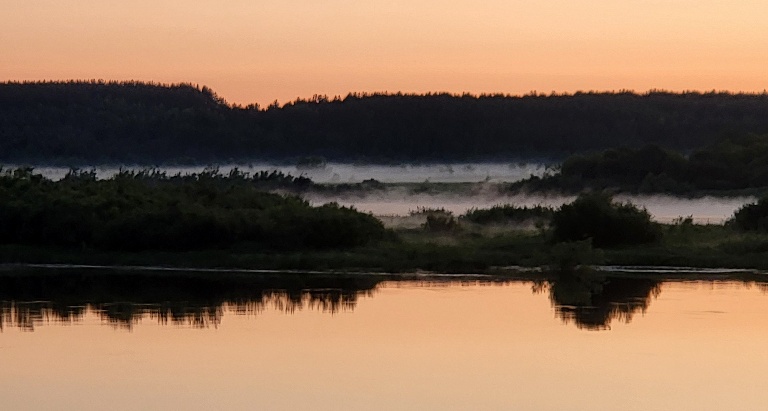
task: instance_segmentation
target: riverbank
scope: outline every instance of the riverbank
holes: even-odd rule
[[[468,226],[448,232],[430,232],[420,228],[395,230],[395,236],[363,246],[340,250],[311,250],[284,252],[265,250],[254,244],[241,244],[231,247],[182,252],[162,251],[121,252],[81,248],[18,245],[0,245],[0,264],[66,264],[112,266],[152,266],[185,269],[212,269],[283,270],[399,273],[422,271],[474,274],[498,273],[501,267],[516,266],[530,268],[556,266],[566,252],[582,255],[568,256],[571,260],[584,263],[619,266],[672,267],[747,269],[768,269],[768,234],[739,232],[723,225],[683,225],[662,225],[663,237],[656,243],[602,249],[589,247],[576,251],[566,251],[551,240],[546,231],[473,227]]]
[[[385,223],[373,215],[333,202],[318,206],[303,198],[266,192],[264,185],[305,186],[306,181],[277,173],[248,174],[236,172],[224,175],[214,170],[198,174],[169,176],[153,172],[123,172],[103,181],[90,172],[73,172],[55,182],[25,168],[0,173],[0,264],[56,264],[276,270],[411,272],[420,270],[448,273],[487,273],[507,266],[571,268],[578,265],[637,265],[768,269],[768,231],[761,226],[764,204],[760,202],[738,210],[731,225],[699,225],[693,217],[677,218],[668,224],[660,224],[649,211],[599,193],[585,194],[557,208],[538,205],[500,205],[485,209],[474,208],[459,216],[443,208],[418,207],[407,214],[408,224],[393,220]]]

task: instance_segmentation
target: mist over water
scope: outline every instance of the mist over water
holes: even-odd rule
[[[260,163],[228,164],[215,166],[223,175],[234,169],[253,174],[263,170],[275,170],[295,176],[303,175],[320,184],[359,183],[370,178],[385,183],[474,183],[485,182],[490,183],[487,190],[473,190],[472,194],[448,193],[423,193],[415,194],[405,188],[392,188],[382,191],[332,195],[309,193],[303,197],[315,205],[334,202],[379,216],[405,216],[419,208],[441,208],[459,215],[473,208],[486,208],[502,204],[511,204],[519,206],[531,206],[540,205],[556,207],[574,200],[575,196],[528,194],[505,195],[500,193],[492,183],[515,182],[533,175],[540,176],[546,171],[546,165],[542,163],[475,163],[375,165],[340,163],[327,163],[317,167],[302,167],[295,165]],[[656,221],[668,223],[679,217],[692,216],[696,223],[720,224],[732,216],[737,209],[747,203],[755,201],[754,197],[730,197],[726,198],[706,197],[692,199],[663,195],[618,195],[616,200],[646,207]],[[170,175],[198,173],[212,167],[208,166],[163,166],[156,168]],[[35,166],[35,172],[53,180],[62,179],[70,169],[64,167]],[[146,166],[104,166],[95,168],[98,178],[108,178],[123,170],[143,170]],[[5,166],[6,170],[17,166]]]
[[[462,163],[428,164],[374,165],[340,163],[330,162],[319,167],[304,167],[288,164],[255,163],[225,164],[210,166],[159,166],[155,168],[170,175],[198,173],[206,169],[218,168],[223,175],[236,168],[243,172],[256,173],[263,170],[275,170],[295,176],[303,175],[318,183],[358,183],[371,178],[386,183],[451,182],[511,182],[518,181],[533,175],[541,176],[547,167],[540,163]],[[126,166],[104,166],[94,167],[99,178],[109,178],[122,170],[141,170],[149,167],[125,165]],[[64,177],[69,170],[65,167],[35,166],[35,171],[52,180],[58,180]],[[18,165],[9,165],[5,169],[18,167]],[[89,171],[92,167],[81,167]]]
[[[668,223],[681,216],[683,217],[692,216],[695,223],[706,224],[721,224],[731,217],[735,211],[745,204],[755,201],[755,197],[730,197],[726,198],[706,197],[691,199],[662,195],[629,196],[621,195],[615,197],[616,200],[625,202],[629,201],[639,206],[646,207],[656,221],[664,223]]]
[[[539,205],[557,207],[573,201],[576,196],[555,196],[520,194],[516,195],[502,195],[490,192],[471,196],[466,196],[451,194],[409,194],[403,190],[391,190],[381,193],[358,196],[337,197],[314,195],[305,196],[315,205],[335,201],[344,206],[353,206],[358,210],[380,216],[408,216],[411,211],[415,211],[422,207],[433,208],[442,208],[459,216],[473,208],[487,208],[503,204],[510,204],[529,207]],[[669,223],[679,217],[692,216],[695,223],[708,224],[721,224],[733,215],[736,210],[745,204],[754,201],[754,197],[733,197],[725,198],[705,197],[692,199],[661,195],[618,195],[615,200],[623,202],[630,202],[638,206],[647,208],[655,220],[662,223]]]

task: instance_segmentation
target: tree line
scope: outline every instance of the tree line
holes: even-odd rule
[[[717,142],[724,136],[748,133],[768,134],[768,94],[746,94],[655,91],[643,94],[628,92],[508,95],[356,93],[330,99],[322,96],[263,107],[230,105],[208,88],[187,84],[168,85],[134,82],[74,82],[0,83],[0,160],[8,162],[54,162],[66,164],[121,163],[155,164],[164,163],[196,163],[272,159],[291,161],[304,156],[319,156],[334,160],[357,161],[413,161],[502,160],[526,158],[561,158],[570,153],[653,144],[676,150],[690,150]]]
[[[523,181],[511,184],[511,189],[537,191],[556,190],[568,192],[580,192],[584,190],[602,190],[606,189],[633,192],[683,194],[695,194],[699,192],[717,192],[739,190],[749,190],[763,193],[768,187],[768,135],[746,134],[729,138],[693,151],[686,155],[654,145],[637,148],[622,147],[589,154],[577,154],[569,157],[553,172],[540,177],[535,176]]]
[[[238,244],[253,252],[290,251],[309,249],[345,248],[363,245],[384,237],[385,231],[380,221],[369,215],[332,203],[316,207],[297,197],[266,193],[259,185],[259,175],[251,177],[235,172],[225,176],[213,171],[190,175],[169,177],[161,173],[124,171],[107,180],[97,180],[93,172],[71,172],[61,181],[51,181],[29,169],[6,170],[0,174],[0,244],[16,244],[124,251],[159,250],[179,251],[229,247]]]

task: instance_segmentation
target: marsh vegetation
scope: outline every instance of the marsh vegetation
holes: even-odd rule
[[[768,104],[765,94],[691,93],[578,93],[573,95],[477,96],[380,94],[302,100],[266,108],[230,106],[206,88],[129,83],[71,83],[0,84],[1,115],[2,155],[15,161],[114,161],[199,163],[270,158],[291,162],[299,172],[333,174],[328,160],[443,162],[446,174],[455,174],[450,159],[534,158],[560,158],[564,152],[578,152],[557,166],[520,181],[493,180],[490,174],[478,181],[383,181],[372,178],[329,178],[321,185],[303,174],[295,177],[282,171],[206,170],[190,174],[167,174],[159,170],[118,170],[102,179],[92,170],[72,170],[56,182],[27,168],[7,169],[0,176],[0,261],[245,267],[249,268],[419,270],[483,272],[507,266],[576,266],[598,260],[611,264],[714,266],[765,268],[768,264],[768,222],[766,200],[742,207],[725,225],[702,225],[700,215],[662,221],[644,207],[620,199],[616,194],[735,195],[762,197],[768,187],[768,124],[759,115]],[[370,211],[396,197],[410,209],[414,198],[432,198],[439,204],[423,206],[400,221],[394,216],[379,218],[350,206],[370,201],[361,210]],[[558,199],[537,203],[513,202],[520,195],[556,194]],[[446,199],[465,202],[455,209],[439,202]],[[476,166],[465,164],[469,176]]]
[[[596,263],[712,267],[768,268],[768,234],[764,229],[764,200],[741,209],[727,225],[701,225],[682,217],[670,224],[655,223],[647,210],[632,204],[613,200],[607,193],[584,194],[571,203],[559,207],[502,205],[486,209],[473,209],[459,216],[444,209],[419,208],[408,217],[417,223],[402,225],[388,223],[389,229],[375,216],[331,203],[315,207],[295,195],[268,193],[264,185],[307,185],[301,180],[275,173],[246,174],[234,171],[227,175],[212,171],[197,174],[168,176],[157,172],[124,172],[100,181],[91,172],[73,171],[61,180],[53,182],[27,169],[6,170],[0,177],[0,261],[7,263],[71,263],[144,265],[155,264],[185,267],[235,267],[269,269],[366,270],[396,272],[422,270],[449,272],[490,272],[506,266],[558,266],[560,260],[572,265]]]
[[[0,244],[10,244],[124,251],[159,250],[188,251],[232,246],[236,244],[256,250],[293,250],[354,247],[383,238],[386,232],[380,222],[371,216],[333,203],[315,207],[295,196],[283,196],[266,192],[265,188],[273,186],[305,186],[305,180],[276,173],[262,173],[252,176],[234,171],[227,175],[212,171],[189,175],[168,176],[161,173],[124,171],[107,180],[97,180],[92,172],[73,171],[60,181],[51,181],[27,168],[5,171],[0,178]]]

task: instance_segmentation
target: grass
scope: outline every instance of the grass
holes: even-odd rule
[[[503,266],[548,266],[556,259],[558,251],[546,230],[495,229],[483,230],[474,225],[465,225],[454,231],[432,232],[422,229],[400,229],[389,238],[364,246],[341,250],[317,250],[298,252],[280,252],[268,251],[251,244],[239,244],[233,247],[184,252],[162,252],[152,251],[130,252],[99,251],[94,249],[9,245],[0,245],[0,263],[44,263],[110,265],[145,265],[194,268],[245,268],[250,269],[409,272],[420,270],[451,273],[486,273]],[[602,261],[609,265],[679,266],[697,267],[768,269],[768,234],[744,233],[719,225],[664,225],[662,241],[651,244],[602,249]]]
[[[665,226],[662,241],[656,244],[605,250],[606,263],[618,265],[678,266],[710,268],[737,268],[768,269],[768,234],[748,233],[739,232],[728,227],[717,225],[692,225],[687,227],[673,226]]]
[[[495,266],[535,264],[542,259],[540,250],[544,243],[543,237],[517,232],[491,237],[479,237],[470,233],[431,233],[419,230],[402,231],[397,238],[380,241],[366,246],[342,250],[318,250],[299,252],[271,252],[240,245],[236,247],[187,252],[115,252],[86,249],[9,245],[0,245],[0,263],[41,263],[109,265],[151,265],[196,268],[222,267],[231,268],[315,270],[370,271],[401,272],[419,270],[475,273],[484,272]]]

